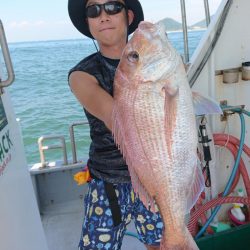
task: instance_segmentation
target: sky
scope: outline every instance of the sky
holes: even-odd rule
[[[2,20],[8,42],[35,41],[83,38],[83,35],[76,30],[69,19],[67,9],[67,4],[68,0],[43,0],[39,1],[33,0],[0,0],[0,19]],[[140,0],[144,10],[145,20],[155,22],[167,17],[173,18],[178,21],[181,21],[180,0]],[[186,0],[186,8],[188,25],[191,25],[205,18],[204,5],[204,0]],[[222,0],[209,0],[210,8],[210,13],[214,14]]]

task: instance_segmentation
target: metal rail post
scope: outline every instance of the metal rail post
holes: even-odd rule
[[[7,80],[3,81],[2,82],[0,78],[0,88],[6,87],[10,85],[14,82],[15,77],[13,67],[11,60],[11,59],[9,51],[5,34],[2,22],[0,19],[0,45],[2,49],[4,59],[7,70],[8,76]]]
[[[56,149],[60,149],[60,147],[63,151],[64,163],[64,165],[68,165],[67,153],[66,149],[66,145],[65,140],[63,136],[43,136],[38,139],[38,143],[40,155],[40,157],[42,168],[46,167],[46,163],[44,153],[45,150]],[[58,139],[62,142],[61,143],[60,145],[44,146],[43,145],[43,141],[46,140],[50,140],[52,139]]]
[[[74,128],[76,126],[82,125],[86,125],[89,123],[86,121],[82,121],[84,122],[76,122],[72,124],[71,124],[69,129],[70,135],[71,144],[72,152],[73,164],[77,163],[76,145],[75,141]]]
[[[185,0],[181,0],[181,5],[182,21],[183,32],[184,42],[184,57],[185,63],[188,63],[189,61],[189,52],[188,39],[187,26],[186,9],[185,4]]]
[[[210,19],[210,13],[208,0],[204,0],[205,13],[206,17],[206,25],[209,26],[211,20]]]

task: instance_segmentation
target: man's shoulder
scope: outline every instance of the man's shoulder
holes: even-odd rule
[[[94,63],[97,63],[99,60],[99,53],[97,52],[95,53],[94,53],[88,56],[79,62],[75,67],[87,67]]]
[[[98,52],[96,52],[86,57],[75,65],[69,72],[69,76],[72,72],[77,71],[82,71],[87,72],[92,68],[97,66],[99,61],[99,57]]]

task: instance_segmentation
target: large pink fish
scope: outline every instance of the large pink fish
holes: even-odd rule
[[[133,188],[145,205],[155,211],[155,202],[158,207],[164,223],[164,231],[161,243],[161,249],[168,249],[172,250],[181,249],[193,250],[198,248],[195,242],[186,227],[184,218],[197,199],[204,187],[204,181],[200,170],[197,166],[197,131],[191,91],[186,76],[185,70],[181,58],[169,42],[164,29],[161,25],[142,22],[125,48],[115,76],[114,89],[113,131],[115,139],[121,150],[127,162],[131,176]]]

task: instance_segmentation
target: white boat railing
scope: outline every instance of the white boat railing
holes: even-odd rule
[[[45,159],[44,151],[46,150],[57,149],[62,149],[63,153],[63,159],[64,157],[63,165],[68,165],[67,151],[66,148],[65,138],[62,136],[43,136],[38,139],[39,153],[40,153],[41,167],[44,168],[47,166]],[[46,140],[56,140],[54,139],[59,139],[61,142],[61,144],[57,145],[44,146],[43,143]]]
[[[70,138],[72,153],[72,162],[68,162],[67,150],[64,136],[51,135],[47,136],[41,136],[38,140],[38,145],[40,157],[40,168],[42,169],[48,167],[49,163],[45,161],[45,151],[55,149],[62,149],[63,153],[63,166],[65,166],[79,163],[82,161],[78,161],[77,156],[76,142],[75,137],[75,133],[74,129],[76,126],[89,125],[88,121],[79,121],[71,124],[69,128]],[[58,145],[44,145],[44,140],[52,140],[50,141],[59,140],[61,143]]]
[[[3,55],[4,60],[6,67],[8,75],[8,77],[7,79],[3,81],[0,78],[0,90],[2,93],[2,89],[10,85],[14,82],[15,77],[12,63],[9,51],[7,42],[3,25],[1,19],[0,22],[0,43]]]
[[[86,121],[79,121],[81,122],[76,122],[70,125],[69,132],[70,132],[70,136],[71,146],[72,152],[73,164],[77,163],[77,158],[76,147],[75,136],[74,131],[74,127],[84,125],[88,125],[88,122]]]

